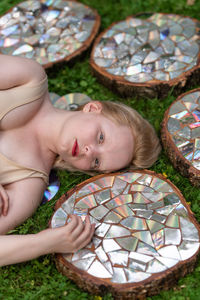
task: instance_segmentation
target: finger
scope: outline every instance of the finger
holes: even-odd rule
[[[6,216],[8,212],[9,204],[9,200],[8,196],[7,196],[3,198],[4,202],[3,200],[3,215]]]
[[[6,216],[8,211],[9,203],[9,199],[8,195],[4,189],[5,188],[0,188],[1,200],[2,198],[3,204],[2,211],[4,216]]]
[[[0,196],[0,215],[2,214],[3,202],[2,204],[1,194]]]
[[[77,244],[79,248],[79,249],[83,247],[89,243],[94,233],[95,229],[95,224],[93,224],[91,225],[89,218],[90,217],[86,218],[85,228],[84,229],[81,234],[77,239]]]
[[[90,243],[92,238],[94,234],[95,228],[95,224],[92,224],[91,227],[91,229],[87,238],[86,236],[84,239],[80,240],[81,244],[80,243],[79,249],[80,249],[86,246]]]
[[[76,227],[78,223],[78,220],[76,215],[71,215],[70,218],[71,219],[70,222],[65,225],[68,231],[68,233],[71,233]]]
[[[73,238],[74,239],[78,238],[80,234],[81,234],[85,227],[85,225],[84,225],[82,220],[79,216],[78,219],[78,223],[76,227],[71,234],[71,235]]]

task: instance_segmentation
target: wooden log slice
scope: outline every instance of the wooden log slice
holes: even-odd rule
[[[163,145],[175,168],[177,168],[183,176],[189,177],[190,180],[193,185],[200,187],[200,89],[195,89],[179,96],[176,101],[174,101],[165,113],[165,114],[162,126],[162,134],[161,134]]]
[[[47,68],[58,62],[69,61],[73,58],[83,53],[90,46],[98,31],[100,24],[100,18],[97,11],[87,6],[75,1],[68,1],[62,0],[54,1],[34,0],[29,0],[20,3],[0,17],[0,53],[20,56],[34,59]]]
[[[153,98],[155,97],[164,98],[173,87],[174,94],[179,94],[185,88],[200,81],[200,68],[198,64],[200,60],[200,48],[199,44],[200,38],[200,22],[192,18],[171,14],[156,13],[148,14],[143,13],[137,16],[131,16],[122,21],[112,24],[108,29],[101,33],[95,41],[91,55],[90,62],[93,72],[102,83],[108,87],[124,96],[133,96]]]
[[[190,209],[179,190],[168,180],[162,176],[147,170],[136,170],[135,172],[117,173],[96,176],[80,184],[65,194],[57,201],[54,214],[50,222],[50,227],[55,228],[68,223],[70,214],[78,214],[84,221],[86,214],[89,214],[92,223],[96,224],[95,234],[90,244],[73,254],[57,254],[55,259],[58,270],[68,277],[76,282],[79,287],[92,293],[103,295],[108,292],[112,293],[115,299],[143,299],[147,296],[156,294],[162,289],[167,289],[173,286],[180,277],[193,270],[199,250],[199,240],[200,234],[199,227]]]

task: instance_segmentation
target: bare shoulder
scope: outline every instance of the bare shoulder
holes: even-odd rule
[[[47,93],[46,76],[45,70],[43,68],[40,64],[33,60],[24,58],[5,55],[0,55],[0,101],[2,101],[0,104],[1,113],[0,111],[1,126],[1,130],[6,130],[16,128],[24,125],[28,122],[36,115],[42,104],[45,99]]]
[[[41,178],[28,178],[23,180],[12,183],[4,187],[4,188],[8,194],[9,198],[9,207],[7,216],[0,216],[0,234],[4,234],[22,223],[35,212],[40,203],[46,186],[44,182]]]
[[[37,83],[37,82],[43,80],[46,75],[44,68],[38,63],[35,61],[31,59],[23,58],[15,56],[4,55],[0,54],[0,66],[1,64],[0,73],[0,90],[8,89],[13,87],[20,86],[26,84],[30,82]]]

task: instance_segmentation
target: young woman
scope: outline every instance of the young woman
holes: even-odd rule
[[[90,224],[89,217],[84,224],[78,216],[72,215],[70,223],[62,227],[54,229],[47,229],[36,234],[24,235],[4,235],[31,216],[39,205],[48,180],[48,174],[53,166],[75,170],[103,172],[109,172],[130,166],[139,167],[149,167],[156,159],[160,150],[160,144],[151,125],[132,109],[119,103],[93,101],[86,104],[81,111],[67,111],[55,109],[52,105],[49,98],[46,75],[42,67],[32,60],[12,56],[0,55],[0,186],[0,262],[1,266],[29,260],[44,254],[58,252],[67,253],[76,251],[89,243],[94,232],[94,224]]]

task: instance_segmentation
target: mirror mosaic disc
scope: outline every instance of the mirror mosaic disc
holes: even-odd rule
[[[187,205],[179,191],[167,180],[153,172],[145,170],[136,172],[118,173],[97,176],[83,183],[72,191],[68,200],[64,194],[58,202],[57,208],[51,220],[51,226],[53,228],[65,225],[69,220],[69,214],[78,210],[83,221],[86,213],[90,216],[91,222],[96,224],[94,237],[89,245],[73,254],[65,254],[61,255],[62,261],[67,262],[66,266],[70,269],[70,265],[76,267],[76,271],[80,270],[96,279],[100,280],[101,284],[112,285],[116,283],[120,285],[127,284],[134,284],[142,282],[146,280],[151,281],[154,275],[164,276],[172,267],[189,259],[199,252],[200,238],[199,229],[197,224],[188,209]],[[148,187],[148,193],[143,196],[144,192]],[[138,203],[138,195],[141,195],[140,202]],[[131,187],[127,194],[127,186]],[[154,207],[155,203],[159,203],[159,205]],[[149,210],[149,204],[153,206]],[[123,188],[118,189],[118,185]],[[106,192],[110,190],[109,194]]]
[[[170,107],[165,113],[165,117],[163,123],[163,132],[162,134],[165,148],[168,148],[168,152],[170,152],[170,157],[174,156],[173,160],[177,160],[177,157],[185,164],[192,167],[190,171],[193,169],[196,177],[200,178],[200,90],[198,89],[189,92],[180,96]],[[186,166],[185,168],[185,172],[181,171],[183,175],[186,175]],[[170,149],[176,149],[172,152]]]
[[[200,49],[200,22],[194,19],[177,15],[171,14],[153,13],[155,14],[146,14],[136,17],[129,17],[125,20],[113,24],[98,37],[93,48],[91,56],[91,64],[94,70],[102,76],[114,79],[122,84],[143,84],[148,83],[157,84],[164,81],[168,83],[177,78],[194,67],[198,65]]]
[[[72,58],[88,48],[94,37],[97,32],[100,23],[98,14],[89,7],[75,1],[54,0],[29,0],[20,3],[13,8],[7,13],[0,17],[0,52],[4,54],[15,55],[33,59],[37,61],[45,67],[49,67],[53,63]]]

